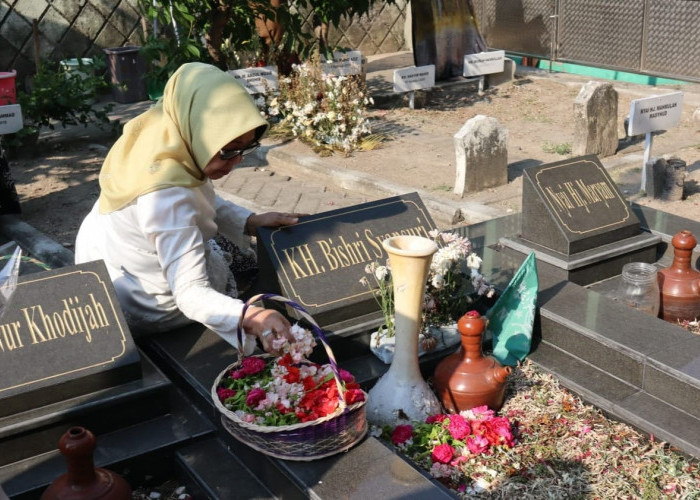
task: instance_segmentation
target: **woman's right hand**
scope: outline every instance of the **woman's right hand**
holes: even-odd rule
[[[265,351],[274,355],[279,354],[273,347],[273,340],[280,337],[285,337],[290,343],[295,341],[294,337],[290,330],[291,326],[289,322],[282,314],[275,310],[252,306],[247,309],[242,326],[246,333],[254,335],[259,339]]]

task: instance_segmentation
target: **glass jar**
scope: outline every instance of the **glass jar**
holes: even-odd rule
[[[658,316],[660,304],[660,291],[657,279],[657,268],[652,264],[640,262],[633,262],[624,265],[622,270],[621,279],[618,291],[618,299],[623,303],[640,311],[653,316]]]

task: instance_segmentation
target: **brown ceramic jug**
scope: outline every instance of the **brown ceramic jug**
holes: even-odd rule
[[[682,230],[674,236],[671,242],[674,248],[674,258],[671,266],[658,272],[658,279],[661,296],[659,316],[666,321],[675,323],[679,321],[700,319],[700,272],[692,267],[691,259],[693,250],[697,243],[696,239],[688,230]]]
[[[485,405],[494,410],[499,410],[503,404],[506,378],[512,371],[511,367],[503,367],[495,358],[483,356],[481,344],[486,322],[476,311],[470,311],[458,320],[458,329],[461,335],[461,348],[441,361],[435,369],[434,378],[434,387],[445,409],[450,413],[456,413],[476,407]]]
[[[128,500],[132,499],[131,489],[124,479],[112,472],[101,468],[94,468],[93,455],[96,445],[96,439],[92,432],[81,427],[72,427],[59,439],[59,448],[66,460],[67,466],[67,473],[60,476],[47,488],[41,496],[41,500],[90,500],[94,499],[107,500]]]

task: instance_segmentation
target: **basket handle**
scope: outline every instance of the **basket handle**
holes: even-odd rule
[[[340,404],[345,408],[345,402],[342,384],[338,366],[333,352],[326,338],[321,329],[308,312],[301,306],[295,302],[285,297],[279,295],[267,293],[263,293],[254,296],[245,301],[237,328],[237,332],[239,356],[243,358],[243,334],[242,327],[243,319],[249,307],[254,303],[261,300],[274,300],[288,305],[298,311],[304,319],[306,319],[311,326],[312,330],[321,342],[327,354],[338,390]]]

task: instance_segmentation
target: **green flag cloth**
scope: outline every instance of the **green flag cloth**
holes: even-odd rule
[[[533,251],[525,260],[493,307],[485,314],[489,321],[487,329],[493,336],[493,355],[501,364],[514,366],[528,355],[530,351],[538,288],[539,284],[535,256]]]

